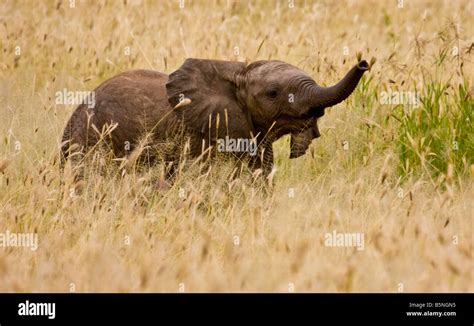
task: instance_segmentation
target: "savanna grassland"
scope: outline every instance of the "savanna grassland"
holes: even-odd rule
[[[474,83],[474,1],[356,1],[214,1],[185,1],[181,9],[179,1],[29,1],[3,0],[0,6],[0,232],[37,233],[39,242],[36,252],[26,247],[0,247],[0,291],[5,292],[133,292],[230,292],[458,292],[473,291],[472,228],[474,153],[473,111]],[[358,54],[373,63],[351,98],[327,111],[320,124],[321,138],[314,141],[306,156],[290,161],[288,136],[275,143],[276,168],[266,186],[245,172],[237,177],[232,162],[218,161],[208,170],[184,169],[169,191],[158,191],[155,181],[162,168],[120,170],[118,165],[98,156],[94,166],[106,166],[108,170],[89,168],[85,180],[75,185],[73,167],[68,163],[62,173],[59,167],[59,147],[64,126],[76,105],[56,104],[56,93],[65,90],[90,91],[106,79],[126,70],[146,68],[171,73],[188,57],[248,61],[278,59],[300,67],[325,87],[336,82],[356,63]],[[363,234],[365,248],[325,246],[325,235],[333,232]]]

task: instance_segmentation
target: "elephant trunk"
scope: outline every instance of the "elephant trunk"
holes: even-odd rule
[[[318,118],[324,115],[324,108],[338,104],[344,100],[354,91],[364,72],[369,69],[369,64],[364,60],[362,60],[350,70],[343,79],[336,84],[330,87],[322,87],[316,84],[312,88],[310,103],[310,113],[313,118]],[[320,135],[317,123],[317,119],[315,119],[313,125],[305,129],[300,132],[291,134],[290,151],[290,158],[296,158],[302,156],[306,151],[314,138],[318,138]]]
[[[322,87],[318,85],[314,86],[312,95],[315,101],[312,103],[312,107],[320,109],[336,105],[346,99],[353,91],[356,87],[364,72],[369,69],[369,64],[364,60],[362,60],[357,64],[346,74],[344,78],[334,85],[329,87]]]

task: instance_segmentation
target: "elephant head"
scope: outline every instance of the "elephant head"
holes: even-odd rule
[[[335,105],[347,98],[355,88],[363,74],[370,67],[364,59],[353,67],[340,82],[330,87],[321,87],[308,75],[298,68],[280,61],[259,61],[246,65],[240,62],[196,59],[187,59],[181,67],[170,75],[166,85],[169,102],[186,126],[202,134],[203,138],[210,141],[227,136],[233,138],[249,138],[257,136],[261,139],[271,135],[271,139],[275,140],[286,134],[291,134],[291,158],[299,157],[305,153],[312,140],[320,136],[317,124],[317,120],[324,115],[325,108]],[[185,98],[189,99],[188,105],[177,105]]]

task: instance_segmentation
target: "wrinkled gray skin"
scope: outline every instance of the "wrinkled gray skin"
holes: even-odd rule
[[[353,67],[339,83],[328,88],[321,87],[301,69],[280,61],[258,61],[248,65],[240,62],[194,59],[187,59],[179,69],[169,75],[153,71],[139,70],[122,73],[102,83],[95,91],[95,108],[90,108],[82,104],[74,111],[64,131],[62,148],[63,158],[71,156],[77,161],[81,159],[84,152],[98,141],[97,134],[91,126],[101,131],[106,124],[118,123],[117,127],[108,138],[116,156],[124,158],[147,132],[153,132],[152,148],[166,161],[177,161],[185,143],[189,141],[189,155],[194,158],[210,145],[215,145],[216,138],[250,138],[257,135],[259,156],[250,158],[251,168],[262,168],[265,174],[270,173],[273,163],[272,143],[285,134],[291,134],[291,158],[299,157],[305,153],[313,139],[320,136],[316,121],[324,115],[324,109],[345,100],[354,90],[363,74],[368,68],[367,62],[363,60]],[[183,97],[192,100],[188,105],[178,105]],[[148,159],[155,159],[154,154],[148,151]]]

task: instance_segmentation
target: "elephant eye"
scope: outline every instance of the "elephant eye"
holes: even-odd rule
[[[274,99],[278,96],[278,90],[276,89],[269,89],[266,93],[266,94],[269,98]]]

